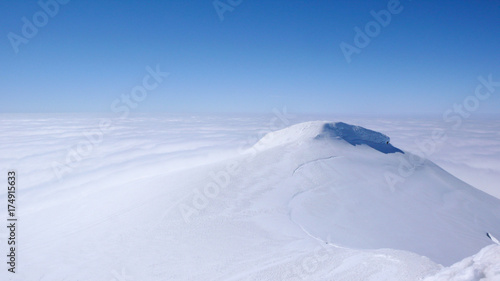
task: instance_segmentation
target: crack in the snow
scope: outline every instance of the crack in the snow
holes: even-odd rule
[[[305,165],[315,162],[325,160],[336,158],[340,157],[338,156],[329,156],[331,157],[320,158],[306,162],[301,164],[293,171],[292,175],[294,175],[296,171]]]

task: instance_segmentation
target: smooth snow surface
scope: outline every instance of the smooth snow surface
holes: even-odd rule
[[[94,143],[80,159],[71,163],[59,181],[55,175],[53,161],[64,164],[70,151],[77,150],[87,131],[94,132],[100,118],[78,118],[69,116],[45,118],[4,118],[0,146],[3,173],[15,167],[19,175],[19,230],[18,271],[16,275],[0,270],[0,280],[311,280],[421,280],[426,277],[435,280],[451,280],[459,274],[496,280],[498,249],[485,233],[500,237],[500,201],[459,180],[428,160],[422,161],[412,169],[402,165],[415,156],[400,145],[392,146],[385,134],[345,123],[316,121],[295,124],[284,122],[284,129],[264,134],[267,118],[257,118],[138,117],[114,121],[101,137],[94,133]],[[7,253],[6,228],[2,226],[0,254]],[[387,173],[402,177],[397,185],[391,185]],[[0,192],[0,202],[6,202],[6,189]]]

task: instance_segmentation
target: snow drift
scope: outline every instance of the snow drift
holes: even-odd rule
[[[447,268],[444,268],[438,273],[423,280],[425,281],[440,281],[444,280],[465,281],[493,281],[500,280],[500,245],[491,245],[484,248],[478,253],[459,262]]]

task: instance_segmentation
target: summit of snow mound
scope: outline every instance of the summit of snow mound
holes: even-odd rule
[[[269,133],[262,138],[255,146],[262,148],[269,148],[289,143],[296,142],[300,143],[311,140],[337,140],[344,141],[354,146],[359,145],[366,145],[382,153],[386,153],[404,152],[390,144],[390,139],[387,135],[361,127],[340,122],[312,121],[297,124],[281,130]]]
[[[330,138],[336,138],[344,140],[352,145],[367,145],[381,152],[386,153],[392,153],[399,152],[404,153],[401,150],[391,145],[389,137],[381,133],[358,126],[348,124],[341,122],[335,123],[328,123],[324,124],[322,131],[315,139]]]

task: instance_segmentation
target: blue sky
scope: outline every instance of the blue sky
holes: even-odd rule
[[[370,12],[387,10],[389,1],[279,1],[219,0],[224,5],[239,4],[224,12],[222,21],[211,0],[195,1],[73,1],[58,5],[58,9],[27,43],[19,43],[16,53],[9,37],[12,33],[22,37],[23,17],[33,24],[33,19],[43,20],[43,10],[37,1],[0,1],[0,58],[2,66],[0,70],[0,112],[110,112],[113,101],[140,85],[147,72],[146,67],[158,68],[171,74],[132,109],[139,112],[270,112],[272,108],[286,105],[289,111],[311,113],[396,114],[407,113],[440,114],[474,93],[479,77],[492,75],[494,81],[500,81],[500,1],[436,1],[400,0],[401,12],[391,15],[391,21],[358,53],[352,55],[349,64],[340,47],[341,41],[354,46],[355,26],[363,29],[374,19]],[[481,104],[476,112],[497,113],[500,106],[500,88]],[[42,0],[41,3],[50,3],[56,0]]]

